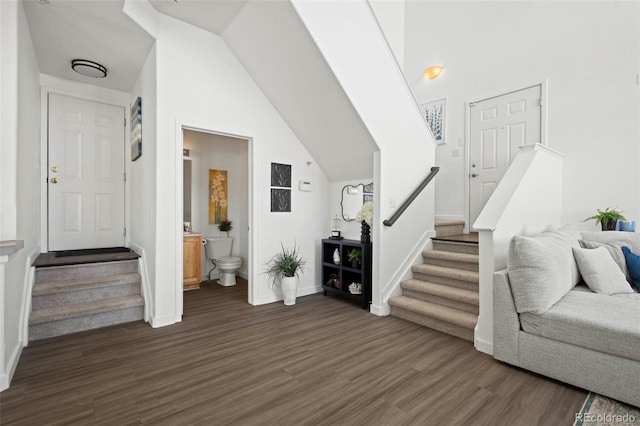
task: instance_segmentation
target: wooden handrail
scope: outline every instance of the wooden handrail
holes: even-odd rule
[[[383,226],[392,226],[397,220],[405,211],[434,177],[438,173],[440,168],[436,166],[431,168],[430,172],[419,185],[398,208],[389,219],[383,221]]]

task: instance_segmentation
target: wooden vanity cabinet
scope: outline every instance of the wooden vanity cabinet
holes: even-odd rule
[[[183,236],[183,290],[189,290],[200,288],[202,265],[202,236],[198,235],[194,236]]]

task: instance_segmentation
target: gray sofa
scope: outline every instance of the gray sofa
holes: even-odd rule
[[[532,238],[516,236],[510,243],[507,269],[494,274],[494,357],[499,360],[630,404],[640,407],[640,294],[629,283],[629,290],[612,294],[596,293],[584,284],[582,273],[591,285],[589,267],[594,265],[575,262],[584,253],[590,256],[608,251],[624,276],[629,277],[622,254],[622,265],[620,260],[621,246],[626,244],[636,253],[640,253],[640,235],[635,233],[613,232],[582,232],[559,230],[544,233]],[[609,270],[609,276],[619,279],[618,272]],[[606,269],[598,264],[595,270]]]

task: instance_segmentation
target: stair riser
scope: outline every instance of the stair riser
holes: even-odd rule
[[[129,322],[140,320],[144,319],[144,308],[140,306],[119,310],[99,313],[38,324],[29,326],[29,341],[33,341],[89,330]]]
[[[436,237],[443,237],[463,234],[464,225],[460,224],[455,225],[436,225],[435,228],[436,233]]]
[[[450,299],[443,297],[421,292],[407,289],[403,289],[402,294],[404,296],[409,297],[420,300],[441,305],[475,314],[479,314],[479,308],[478,306],[455,300]]]
[[[474,331],[472,330],[431,318],[426,316],[420,315],[408,310],[395,306],[391,306],[391,315],[400,318],[449,334],[472,342],[474,341]]]
[[[424,263],[430,265],[440,266],[445,267],[470,271],[479,272],[479,266],[477,263],[465,262],[443,259],[441,259],[430,257],[424,257]]]
[[[423,274],[418,272],[413,272],[414,279],[426,281],[434,283],[446,285],[472,291],[478,291],[479,289],[478,283],[475,283],[448,278],[434,275],[427,274]]]
[[[451,252],[473,254],[478,254],[478,245],[472,244],[451,242],[432,240],[434,250],[437,250]]]
[[[140,282],[128,284],[96,288],[67,292],[63,292],[32,297],[32,309],[41,309],[73,304],[92,302],[108,298],[112,298],[133,295],[139,295],[141,289]]]
[[[132,273],[138,272],[138,260],[129,261],[109,262],[88,264],[41,268],[36,268],[35,283],[54,282],[66,280],[75,280],[121,274]]]

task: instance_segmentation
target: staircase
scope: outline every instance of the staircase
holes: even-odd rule
[[[29,320],[29,341],[33,341],[128,322],[144,319],[144,300],[141,294],[141,278],[138,272],[138,259],[77,264],[58,266],[36,266],[35,281],[32,293],[32,310]]]
[[[474,340],[474,329],[477,322],[479,307],[479,297],[478,293],[479,275],[477,234],[463,234],[464,221],[436,221],[436,237],[432,239],[434,250],[424,250],[423,255],[424,263],[412,266],[413,278],[401,283],[402,295],[390,299],[391,315],[429,327],[470,341]]]

